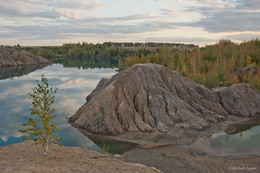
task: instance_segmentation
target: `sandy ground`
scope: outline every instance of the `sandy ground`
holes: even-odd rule
[[[161,172],[153,168],[149,168],[144,165],[140,164],[128,163],[121,158],[117,158],[111,155],[106,155],[87,149],[76,147],[60,147],[57,145],[50,145],[48,153],[46,157],[42,153],[44,148],[40,145],[35,145],[31,142],[23,142],[17,144],[0,147],[0,172],[3,173],[7,172],[16,173],[16,172],[23,173],[32,173],[30,172],[45,173],[47,172],[52,173],[115,173],[119,172],[120,173],[147,173],[156,173]]]

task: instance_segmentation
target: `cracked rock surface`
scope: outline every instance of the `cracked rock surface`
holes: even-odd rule
[[[260,92],[255,89],[250,85],[246,84],[236,84],[232,86],[213,91],[194,81],[181,75],[175,71],[163,66],[154,64],[137,64],[120,72],[109,79],[102,79],[96,88],[86,99],[88,101],[68,120],[75,126],[94,134],[109,135],[118,135],[131,132],[146,133],[172,133],[187,129],[191,129],[194,131],[202,131],[207,128],[224,121],[230,116],[249,117],[260,116]]]

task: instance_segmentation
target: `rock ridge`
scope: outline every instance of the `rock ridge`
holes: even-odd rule
[[[236,84],[228,87],[213,91],[198,83],[188,78],[183,76],[175,71],[163,66],[155,64],[137,64],[120,72],[109,79],[102,79],[97,86],[86,99],[87,101],[69,120],[72,125],[91,133],[105,135],[118,135],[131,132],[146,133],[172,133],[187,129],[191,129],[197,131],[201,131],[209,127],[212,127],[225,120],[230,116],[249,117],[260,116],[260,92],[248,84]]]
[[[0,67],[9,66],[28,65],[33,65],[46,64],[50,64],[51,62],[47,59],[43,57],[35,55],[29,52],[15,48],[11,48],[3,46],[0,46]]]

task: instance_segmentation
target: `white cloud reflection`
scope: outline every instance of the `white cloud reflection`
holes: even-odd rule
[[[260,136],[260,126],[256,126],[252,128],[242,132],[232,135],[228,135],[224,132],[222,132],[216,133],[211,136],[211,138],[202,138],[195,142],[195,146],[194,147],[198,148],[208,153],[214,154],[217,155],[227,155],[240,153],[241,154],[260,154],[259,148]]]
[[[59,89],[69,88],[73,88],[77,87],[76,88],[80,87],[85,86],[90,83],[89,82],[87,79],[83,78],[75,78],[77,79],[72,79],[65,82],[59,85],[58,86]]]
[[[7,144],[9,139],[14,138],[18,138],[23,135],[17,132],[17,130],[22,128],[21,124],[25,122],[24,116],[30,114],[29,108],[31,107],[31,102],[28,97],[28,93],[35,84],[35,80],[39,80],[41,75],[44,74],[48,78],[50,85],[54,88],[58,87],[59,88],[55,98],[54,106],[56,110],[56,117],[55,121],[61,129],[62,135],[64,139],[64,145],[67,145],[65,141],[69,141],[65,133],[72,133],[74,134],[69,136],[75,136],[76,145],[83,145],[90,148],[90,146],[97,147],[89,140],[87,138],[83,140],[81,133],[77,131],[70,132],[71,127],[67,122],[66,117],[72,116],[85,101],[86,96],[95,88],[100,79],[104,77],[106,78],[111,76],[116,73],[115,69],[88,69],[86,70],[74,68],[64,68],[62,65],[54,64],[43,69],[37,70],[25,76],[19,78],[0,80],[0,129],[0,146],[2,141]]]

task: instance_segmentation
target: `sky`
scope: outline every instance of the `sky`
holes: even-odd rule
[[[260,4],[259,0],[127,0],[24,0],[0,0],[0,45],[11,45],[34,46],[61,45],[64,43],[75,43],[79,42],[96,43],[101,43],[109,41],[116,42],[166,42],[189,43],[202,46],[216,43],[219,39],[229,39],[235,42],[239,42],[256,38],[260,38]]]

